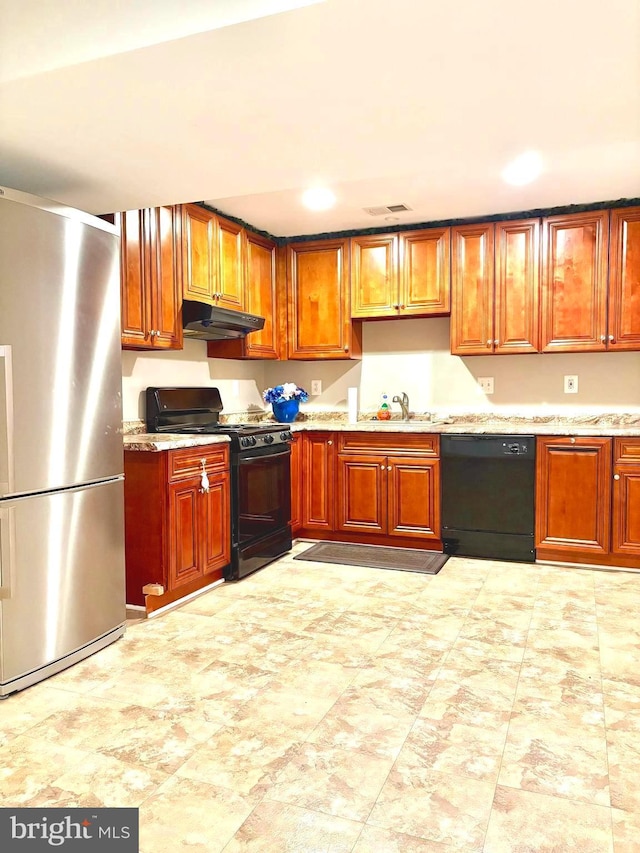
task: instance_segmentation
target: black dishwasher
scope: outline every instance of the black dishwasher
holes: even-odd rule
[[[441,437],[442,533],[444,552],[448,554],[531,562],[535,560],[534,537],[535,459],[535,437],[531,435],[445,435]]]

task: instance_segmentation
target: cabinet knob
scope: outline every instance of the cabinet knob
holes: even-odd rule
[[[615,342],[615,339],[613,335],[609,335],[608,338],[609,342]]]
[[[573,444],[577,443],[576,442],[575,436],[570,438],[570,443]]]
[[[499,341],[498,339],[497,339],[493,341],[494,345],[498,346],[500,342]]]
[[[492,339],[488,339],[487,342],[487,347],[491,347],[493,342],[493,340]]]
[[[154,337],[156,335],[156,331],[154,330],[150,330],[150,337]]]
[[[400,309],[404,309],[405,305],[404,307],[404,304],[400,304],[399,307]]]
[[[381,470],[385,470],[385,465],[383,464],[380,465]]]
[[[347,345],[344,346],[344,351],[347,352],[349,351],[349,346]]]
[[[400,307],[401,306],[397,303],[393,305],[394,310],[395,309],[399,309]]]
[[[387,471],[391,471],[392,470],[392,466],[387,466]]]
[[[603,344],[606,340],[606,336],[604,335],[600,335],[600,339]]]
[[[618,474],[614,474],[613,479],[616,480],[620,480],[620,475]]]
[[[326,444],[330,446],[333,445],[333,440],[328,440]]]

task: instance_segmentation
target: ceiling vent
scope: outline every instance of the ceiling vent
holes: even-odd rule
[[[380,216],[392,213],[399,213],[412,210],[412,208],[405,204],[391,204],[393,205],[364,208],[365,212],[372,216]]]

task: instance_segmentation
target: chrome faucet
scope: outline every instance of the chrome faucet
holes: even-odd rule
[[[402,413],[402,420],[408,423],[409,419],[409,400],[408,396],[406,392],[402,392],[401,397],[396,395],[392,398],[392,402],[399,403]]]

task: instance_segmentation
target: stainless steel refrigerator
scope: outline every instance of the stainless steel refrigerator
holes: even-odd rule
[[[0,698],[31,685],[99,650],[122,635],[125,621],[123,474],[121,423],[120,303],[118,238],[115,227],[90,215],[24,193],[0,188]]]

